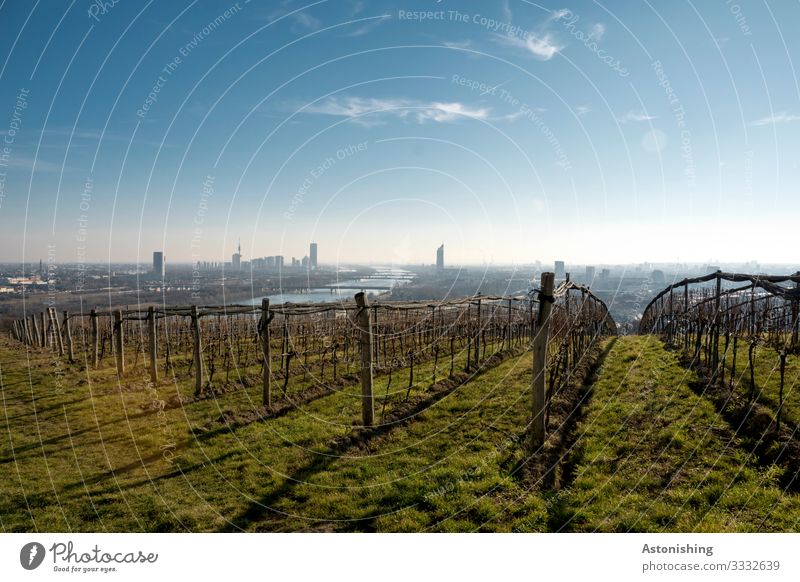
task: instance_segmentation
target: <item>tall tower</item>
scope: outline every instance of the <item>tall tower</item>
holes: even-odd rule
[[[154,251],[153,254],[153,273],[158,277],[164,278],[165,273],[165,259],[163,251]]]
[[[311,269],[316,269],[318,266],[318,247],[317,243],[310,243],[309,260],[309,265]]]
[[[241,244],[239,239],[238,247],[237,248],[237,252],[232,255],[232,271],[241,271]]]
[[[436,255],[436,264],[437,270],[444,270],[444,243],[437,248]]]
[[[566,276],[565,271],[565,265],[564,261],[555,261],[554,268],[555,266],[555,279],[558,280],[565,279]]]

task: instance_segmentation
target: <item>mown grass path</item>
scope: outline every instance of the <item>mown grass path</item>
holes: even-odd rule
[[[574,484],[560,495],[558,529],[580,531],[796,531],[800,523],[800,498],[782,490],[778,484],[776,467],[758,467],[754,458],[739,447],[738,439],[709,401],[695,394],[687,385],[696,379],[694,374],[679,365],[675,353],[666,350],[660,340],[652,336],[621,337],[609,354],[600,370],[586,417],[579,428]]]

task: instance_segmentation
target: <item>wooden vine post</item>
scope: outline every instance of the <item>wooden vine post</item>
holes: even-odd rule
[[[360,331],[361,365],[360,375],[362,392],[362,419],[363,425],[368,427],[373,425],[374,419],[373,374],[373,347],[371,313],[365,293],[361,291],[355,295],[357,309],[357,325]]]
[[[63,326],[67,352],[68,358],[70,363],[74,362],[74,353],[72,336],[71,332],[69,314],[67,310],[64,310],[63,315]]]
[[[477,302],[477,324],[475,333],[474,344],[474,351],[473,349],[475,367],[477,368],[479,364],[480,360],[480,341],[482,328],[481,313],[481,299],[479,298]]]
[[[156,314],[153,306],[149,306],[148,309],[147,321],[148,343],[148,349],[150,369],[150,379],[153,384],[158,384],[158,378],[157,359]]]
[[[34,337],[34,344],[39,347],[43,346],[40,341],[40,334],[38,329],[36,315],[32,314],[30,317],[31,321],[32,332]]]
[[[795,347],[798,343],[798,336],[800,329],[800,298],[796,297],[791,300],[792,322],[791,345]],[[800,280],[798,280],[795,285],[796,293],[800,294]],[[795,276],[800,277],[800,271],[796,271]]]
[[[191,323],[193,334],[193,363],[195,374],[195,396],[199,396],[202,390],[203,378],[201,354],[201,336],[200,332],[198,307],[194,304],[191,308]]]
[[[120,378],[124,375],[125,370],[124,355],[124,342],[122,320],[122,314],[121,310],[115,310],[113,315],[114,319],[113,333],[114,341],[114,348],[117,373]]]
[[[261,319],[259,326],[263,363],[262,395],[263,405],[267,407],[272,407],[271,390],[271,352],[270,341],[269,318],[269,308],[270,300],[267,298],[262,298]]]
[[[549,321],[553,303],[554,273],[545,271],[541,276],[539,299],[539,309],[536,335],[534,336],[533,349],[532,402],[531,445],[534,451],[544,444],[545,434],[545,422],[546,408],[545,389],[546,357],[549,328]]]
[[[64,348],[63,339],[61,335],[61,331],[57,316],[56,311],[54,307],[50,307],[48,310],[52,328],[52,332],[54,337],[55,342],[57,346],[59,356],[64,356]]]
[[[92,309],[90,313],[92,357],[92,367],[97,369],[99,358],[99,348],[98,327],[97,314],[95,309]]]
[[[719,344],[721,308],[721,272],[719,269],[716,274],[715,303],[715,308],[713,324],[713,332],[712,345],[713,349],[712,360],[712,373],[715,378],[719,370],[717,370],[719,363]]]
[[[47,347],[47,324],[46,322],[45,311],[40,312],[41,331],[41,335],[40,339],[41,347]]]

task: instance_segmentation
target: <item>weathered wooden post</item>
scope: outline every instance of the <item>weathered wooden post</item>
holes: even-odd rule
[[[714,316],[712,345],[713,351],[712,362],[712,374],[715,379],[719,370],[717,370],[719,363],[719,340],[720,324],[721,292],[721,272],[719,269],[716,273],[715,304],[715,311]]]
[[[68,358],[70,363],[74,362],[74,353],[69,314],[67,310],[63,310],[63,321],[64,335],[66,343],[67,352]]]
[[[193,363],[195,370],[195,396],[199,396],[201,392],[203,383],[203,376],[201,354],[201,338],[199,322],[199,314],[197,306],[193,305],[191,308],[191,322],[193,333]]]
[[[97,314],[95,309],[92,309],[90,313],[91,331],[92,359],[92,367],[97,369],[99,358],[99,348],[98,329]]]
[[[798,337],[800,330],[800,300],[796,297],[791,301],[792,321],[791,346],[796,346],[798,343]],[[795,286],[796,292],[800,294],[800,280],[797,280]],[[795,277],[800,277],[800,270],[795,273]]]
[[[358,308],[356,320],[360,333],[361,361],[361,368],[360,372],[362,393],[362,423],[368,427],[373,425],[374,419],[373,374],[373,359],[372,354],[373,350],[371,314],[365,292],[360,292],[355,295],[355,300]]]
[[[55,307],[51,307],[48,309],[55,339],[57,345],[59,357],[64,355],[64,345],[60,327],[57,316]]]
[[[265,407],[272,407],[271,392],[271,354],[269,322],[270,322],[269,311],[270,300],[267,298],[262,298],[261,317],[259,325],[261,340],[263,363],[262,394],[262,400]]]
[[[480,342],[482,326],[481,315],[481,299],[478,299],[477,304],[477,324],[475,333],[474,344],[474,359],[475,367],[477,368],[479,364],[480,360]]]
[[[41,340],[40,342],[41,337],[38,329],[36,315],[32,314],[30,317],[33,336],[34,341],[34,345],[41,347],[42,345]]]
[[[117,372],[119,378],[121,378],[124,374],[125,370],[124,355],[124,342],[122,320],[122,310],[115,310],[113,314],[114,321],[113,326],[114,348]]]
[[[150,379],[153,384],[157,384],[158,380],[157,359],[157,338],[156,333],[157,329],[156,320],[156,314],[153,306],[149,306],[148,309],[147,323],[148,339],[148,347],[150,370]]]
[[[784,396],[785,374],[786,359],[787,353],[785,349],[782,349],[779,354],[780,360],[779,370],[780,374],[779,403],[776,421],[776,429],[779,433],[781,424],[782,413],[784,405]]]
[[[546,356],[549,328],[549,320],[554,300],[552,295],[554,287],[554,272],[544,272],[541,276],[541,280],[539,296],[539,309],[536,334],[534,338],[533,351],[532,400],[531,444],[533,451],[544,444],[545,437],[545,419],[546,409],[545,392]]]
[[[41,332],[40,331],[41,337],[41,344],[42,348],[47,347],[47,327],[45,313],[44,311],[40,312]]]
[[[507,345],[507,350],[511,350],[512,347],[511,334],[512,306],[512,301],[510,298],[508,301],[508,306],[507,323],[506,325],[507,329],[506,333]]]

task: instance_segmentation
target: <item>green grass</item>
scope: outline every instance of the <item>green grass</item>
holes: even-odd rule
[[[606,360],[601,370],[587,415],[579,429],[580,437],[575,481],[561,502],[566,509],[562,527],[576,531],[795,531],[800,523],[800,504],[797,497],[783,492],[777,485],[778,468],[760,468],[738,447],[730,429],[715,411],[711,403],[695,394],[687,385],[695,376],[679,365],[673,352],[666,351],[661,341],[652,336],[621,338]]]
[[[529,415],[531,353],[511,357],[463,384],[431,388],[432,361],[415,366],[415,383],[406,402],[408,372],[394,373],[386,415],[408,408],[409,419],[359,439],[360,387],[350,385],[273,418],[233,427],[214,422],[224,412],[242,413],[259,409],[261,388],[258,382],[218,396],[155,413],[142,412],[151,399],[193,394],[193,379],[165,377],[152,393],[144,370],[133,370],[118,383],[111,359],[88,373],[78,365],[57,364],[52,355],[1,339],[0,528],[5,531],[404,531],[545,531],[563,528],[581,531],[705,531],[796,530],[800,513],[795,497],[777,488],[774,468],[758,468],[729,437],[729,431],[709,405],[685,386],[690,376],[654,338],[620,338],[611,348],[601,368],[586,415],[576,427],[577,443],[566,443],[573,477],[562,489],[544,491],[530,485],[517,469],[523,457],[522,437]],[[380,421],[388,377],[375,377],[376,417]],[[449,358],[439,364],[437,378],[442,380],[450,369]],[[460,355],[454,369],[463,371],[465,354]],[[293,385],[289,389],[295,393],[309,384]]]
[[[360,386],[349,386],[279,417],[233,429],[217,424],[209,433],[197,430],[226,411],[245,412],[260,406],[260,384],[157,413],[145,414],[140,406],[178,394],[189,396],[193,393],[193,379],[165,379],[152,392],[143,369],[132,370],[118,383],[111,361],[88,373],[62,363],[43,350],[26,351],[4,339],[0,345],[4,432],[0,453],[3,477],[0,481],[0,525],[6,531],[100,531],[156,531],[193,530],[212,531],[229,527],[229,522],[247,513],[255,502],[271,492],[282,490],[293,477],[323,455],[334,440],[349,434],[360,421]],[[422,397],[432,383],[433,361],[416,366],[411,398]],[[408,387],[408,373],[395,374],[388,396],[387,414],[404,401]],[[375,380],[376,417],[380,422],[389,377],[380,374]],[[446,365],[439,361],[439,380],[449,371],[449,357]],[[464,369],[465,353],[456,358],[456,371]]]

